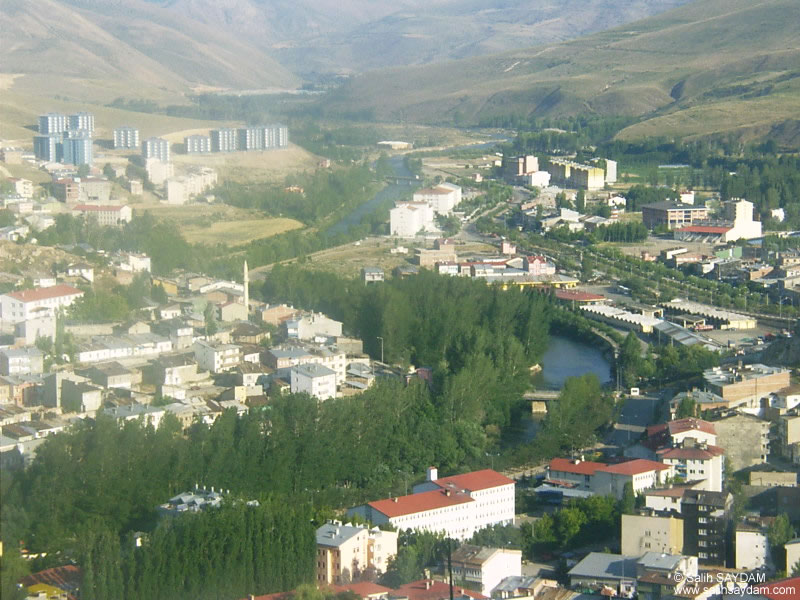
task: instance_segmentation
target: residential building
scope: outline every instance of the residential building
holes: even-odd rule
[[[14,348],[5,348],[0,351],[0,374],[6,376],[38,374],[43,372],[44,368],[44,355],[37,347],[32,347]]]
[[[499,548],[482,547],[465,544],[453,551],[451,557],[452,572],[454,580],[472,587],[479,589],[482,594],[490,596],[495,587],[507,576],[521,576],[522,551],[518,550]]]
[[[800,564],[800,538],[796,538],[786,543],[784,547],[787,569],[787,571],[792,571],[796,565]]]
[[[264,149],[280,149],[287,148],[289,144],[289,138],[288,129],[285,125],[279,124],[264,125]]]
[[[136,384],[140,383],[142,379],[141,372],[130,369],[117,362],[110,362],[108,363],[101,363],[94,366],[81,372],[82,375],[88,378],[95,384],[106,389],[116,388],[123,389],[130,389]]]
[[[380,282],[384,281],[385,277],[383,269],[376,267],[364,267],[361,272],[363,280],[365,284]]]
[[[93,337],[91,341],[80,345],[77,354],[77,361],[83,363],[96,363],[127,358],[144,357],[153,357],[173,350],[172,341],[168,338],[152,333],[139,333],[137,334],[120,334],[97,336]]]
[[[219,128],[210,131],[211,145],[211,152],[231,152],[237,150],[237,130],[232,128]]]
[[[643,514],[633,515],[623,514],[621,524],[621,551],[623,555],[638,556],[648,552],[671,554],[680,554],[683,550],[683,520],[670,516],[660,516],[652,514]]]
[[[67,115],[59,113],[47,113],[38,117],[38,132],[45,135],[52,134],[60,134],[67,130],[69,121]]]
[[[430,206],[434,214],[447,216],[451,213],[454,207],[458,206],[462,199],[462,191],[460,187],[453,184],[445,183],[441,183],[434,187],[421,189],[413,193],[413,202],[418,203],[425,202]]]
[[[214,373],[218,373],[232,369],[240,364],[241,360],[241,347],[231,344],[213,344],[203,340],[198,340],[193,343],[193,348],[198,367],[204,370]]]
[[[91,134],[87,131],[83,130],[66,132],[62,141],[61,161],[67,164],[80,165],[87,165],[91,166],[93,162],[92,139]]]
[[[777,420],[777,441],[779,450],[782,457],[790,461],[794,464],[800,464],[800,411],[796,409],[787,414],[780,415]]]
[[[166,412],[163,407],[156,407],[139,404],[130,404],[128,405],[108,407],[103,409],[103,414],[115,419],[120,423],[131,421],[138,421],[147,426],[151,426],[157,430]]]
[[[336,397],[336,387],[337,379],[336,372],[322,365],[313,363],[309,363],[292,367],[290,371],[290,388],[292,393],[305,393],[316,398],[321,401]]]
[[[336,387],[342,385],[346,377],[346,355],[344,351],[338,348],[312,345],[308,344],[291,345],[287,344],[270,348],[264,355],[264,361],[270,368],[278,370],[306,364],[318,364],[333,370],[336,374]]]
[[[164,163],[170,163],[170,144],[166,139],[155,137],[149,137],[142,144],[142,154],[145,160],[156,159]]]
[[[316,534],[317,552],[316,561],[317,585],[334,584],[338,585],[360,578],[369,570],[378,575],[386,572],[390,559],[397,554],[397,543],[398,533],[358,525],[344,524],[338,521],[331,521],[318,528]]]
[[[73,212],[91,219],[101,226],[122,227],[132,220],[132,210],[130,206],[126,205],[104,205],[80,204],[73,207]]]
[[[419,233],[423,231],[431,231],[434,227],[434,212],[431,206],[426,202],[397,202],[394,208],[390,210],[390,235],[406,238],[414,237]]]
[[[406,584],[393,591],[391,597],[403,598],[409,600],[447,600],[451,598],[450,587],[446,582],[429,579],[423,579]],[[488,600],[487,597],[477,592],[461,586],[454,586],[452,598],[455,600]]]
[[[80,199],[88,204],[106,204],[109,202],[112,185],[110,181],[104,178],[96,177],[87,177],[83,178],[79,178]]]
[[[18,291],[0,295],[0,320],[6,323],[17,323],[42,316],[54,315],[58,310],[69,306],[76,300],[84,295],[83,291],[68,285],[61,284],[55,286]]]
[[[299,311],[293,307],[283,304],[278,305],[269,305],[262,309],[259,313],[260,318],[263,323],[269,324],[275,326],[280,326],[287,320],[297,315]]]
[[[289,339],[310,340],[319,337],[337,337],[342,335],[342,322],[331,319],[323,314],[313,312],[310,314],[306,314],[296,318],[291,318],[285,321],[286,332]]]
[[[146,159],[145,164],[145,168],[147,173],[148,179],[153,185],[158,186],[163,185],[166,180],[173,176],[174,172],[174,168],[172,162],[166,161],[154,157]]]
[[[74,381],[70,379],[66,379],[62,381],[61,390],[61,404],[63,412],[73,412],[82,413],[96,411],[100,409],[102,402],[102,390],[101,388],[82,381]]]
[[[642,205],[642,219],[645,226],[649,229],[653,229],[659,226],[664,226],[670,230],[692,225],[698,222],[707,220],[709,216],[709,210],[704,206],[693,206],[680,203],[666,201]]]
[[[186,154],[205,153],[210,153],[212,150],[211,137],[203,135],[192,135],[184,137],[184,146]]]
[[[513,182],[519,177],[539,171],[539,165],[538,158],[532,155],[526,155],[524,156],[515,156],[503,157],[503,174],[506,179]]]
[[[662,448],[656,451],[657,456],[663,463],[672,467],[676,476],[682,481],[702,481],[698,488],[710,491],[719,492],[723,489],[725,460],[724,451],[721,447],[707,444],[703,442],[698,444],[692,439],[687,439],[678,446]]]
[[[74,131],[84,131],[89,134],[90,138],[93,135],[95,127],[95,118],[93,114],[86,112],[81,112],[79,113],[71,114],[68,118],[68,129]]]
[[[357,514],[375,524],[390,523],[398,529],[426,530],[443,532],[447,536],[462,540],[470,538],[476,531],[492,525],[513,524],[515,511],[514,481],[492,470],[479,471],[438,479],[437,469],[430,467],[426,483],[414,487],[414,494],[375,501],[350,509],[348,515]]]
[[[33,182],[27,179],[19,178],[9,178],[8,180],[14,187],[16,194],[25,199],[31,199],[34,194],[34,187]]]
[[[588,190],[598,190],[603,188],[605,184],[605,174],[602,168],[576,163],[572,161],[561,159],[551,158],[548,165],[547,170],[550,174],[554,182],[572,188]]]
[[[62,202],[69,203],[79,202],[81,198],[81,182],[79,178],[68,177],[66,178],[62,178],[54,179],[52,183],[52,188],[55,199],[56,198]]]
[[[62,144],[63,136],[61,133],[53,133],[49,134],[37,135],[33,137],[34,155],[37,160],[41,160],[47,162],[59,162],[62,158],[62,154],[63,148]]]
[[[733,502],[733,496],[727,492],[698,490],[691,489],[684,492],[681,502],[681,512],[684,523],[684,553],[698,557],[700,564],[725,565],[727,557],[728,540]]]
[[[769,453],[770,422],[749,414],[739,412],[725,415],[720,419],[713,422],[717,435],[717,444],[725,449],[726,460],[732,471],[738,471],[745,468],[765,463]]]
[[[652,441],[657,447],[668,445],[673,446],[680,446],[686,439],[692,439],[699,443],[713,445],[717,444],[716,430],[714,424],[704,420],[692,417],[687,417],[648,427],[646,431],[648,440]]]
[[[747,518],[735,524],[734,539],[735,569],[745,571],[752,571],[774,567],[767,534],[769,525],[762,518]],[[789,564],[789,570],[794,565]]]
[[[639,494],[645,490],[665,483],[667,478],[673,474],[672,468],[662,463],[644,459],[636,459],[612,465],[596,462],[555,458],[550,461],[547,473],[547,482],[588,491],[601,495],[612,495],[620,500],[623,496],[626,484],[631,484],[634,493]]]
[[[162,516],[176,516],[183,513],[190,512],[198,512],[212,508],[217,508],[221,506],[223,501],[223,489],[215,490],[213,486],[210,489],[200,488],[197,484],[194,490],[185,492],[177,495],[172,498],[167,502],[157,507],[157,512]]]
[[[15,343],[27,346],[33,346],[38,338],[49,338],[54,341],[56,329],[56,320],[55,315],[50,314],[32,318],[15,324]]]
[[[237,149],[241,151],[264,150],[264,126],[253,126],[237,129]]]
[[[138,128],[126,126],[113,129],[113,144],[115,149],[135,149],[139,148],[140,142],[140,133]]]
[[[114,266],[120,270],[132,272],[132,273],[147,272],[151,272],[151,258],[145,254],[139,253],[120,252],[115,255],[114,260]]]

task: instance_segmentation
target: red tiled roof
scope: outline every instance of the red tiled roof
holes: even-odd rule
[[[436,479],[435,483],[443,487],[452,485],[460,489],[471,491],[477,491],[511,484],[515,481],[491,469],[486,469],[463,474]]]
[[[449,584],[439,581],[424,579],[407,584],[396,589],[393,595],[398,596],[406,596],[410,600],[443,600],[449,598]],[[463,596],[467,596],[476,600],[485,600],[488,598],[480,593],[458,586],[454,586],[454,597]]]
[[[77,591],[81,583],[81,573],[80,568],[74,565],[66,565],[52,568],[25,576],[20,582],[23,586],[28,587],[38,584],[43,584],[53,586],[70,593]],[[70,599],[75,597],[70,594]]]
[[[344,585],[332,586],[332,589],[337,593],[348,591],[352,592],[362,598],[366,598],[372,596],[387,594],[393,592],[393,590],[375,583],[369,582],[360,582]]]
[[[593,475],[597,470],[608,466],[604,463],[588,461],[581,461],[577,463],[565,458],[555,458],[551,460],[549,465],[550,471],[565,472],[584,475]]]
[[[681,228],[677,231],[682,232],[690,233],[711,234],[722,234],[726,233],[732,229],[732,227],[716,226],[710,226],[692,225]]]
[[[642,459],[635,459],[626,462],[608,466],[597,470],[622,475],[634,475],[653,471],[668,470],[670,466],[659,462]]]
[[[83,291],[68,285],[60,284],[55,286],[18,291],[8,293],[9,296],[25,303],[37,301],[52,298],[76,295],[83,295]]]
[[[755,586],[760,594],[771,600],[797,600],[800,596],[800,577],[793,577],[766,584]]]
[[[368,503],[371,507],[385,515],[389,518],[408,515],[450,506],[462,504],[474,501],[468,495],[460,493],[452,493],[448,494],[443,490],[433,490],[400,497],[379,500]]]
[[[597,301],[604,300],[606,296],[575,290],[571,290],[557,289],[555,292],[555,296],[559,299],[565,300],[586,301]]]
[[[707,421],[700,419],[690,417],[671,421],[666,424],[668,427],[671,435],[692,430],[699,430],[707,433],[716,435],[716,431],[714,425]]]
[[[704,448],[700,447],[689,448],[685,447],[671,448],[665,448],[657,451],[657,454],[663,459],[679,459],[702,460],[707,460],[720,455],[724,454],[723,448],[717,446],[709,445]]]
[[[113,211],[119,211],[126,205],[93,205],[79,204],[74,207],[75,210],[82,211],[93,211],[97,212],[104,211],[102,212]]]
[[[288,592],[283,592],[268,594],[254,596],[254,600],[289,600],[294,597],[295,593],[293,590]],[[248,598],[245,598],[241,600],[248,600]]]

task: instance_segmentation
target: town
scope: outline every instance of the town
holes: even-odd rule
[[[167,106],[120,99],[103,106],[60,100],[33,122],[15,123],[28,137],[0,140],[0,464],[2,471],[2,596],[54,600],[214,598],[228,600],[582,600],[586,599],[705,600],[736,596],[760,600],[800,599],[800,210],[800,165],[794,152],[771,143],[614,137],[630,122],[611,118],[495,119],[478,127],[409,125],[403,111],[392,126],[326,118],[323,108],[308,109],[318,90],[312,85],[293,94],[193,94],[188,104]]]

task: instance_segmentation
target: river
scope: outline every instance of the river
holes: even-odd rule
[[[602,384],[611,381],[611,365],[599,348],[591,345],[560,336],[551,336],[549,341],[548,348],[541,361],[542,369],[541,373],[537,378],[542,388],[553,389],[561,389],[567,377],[575,377],[590,373],[595,374]]]

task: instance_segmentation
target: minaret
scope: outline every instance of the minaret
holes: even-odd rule
[[[249,275],[247,262],[245,259],[243,268],[244,274],[244,305],[246,310],[246,314],[247,314],[249,318]]]

